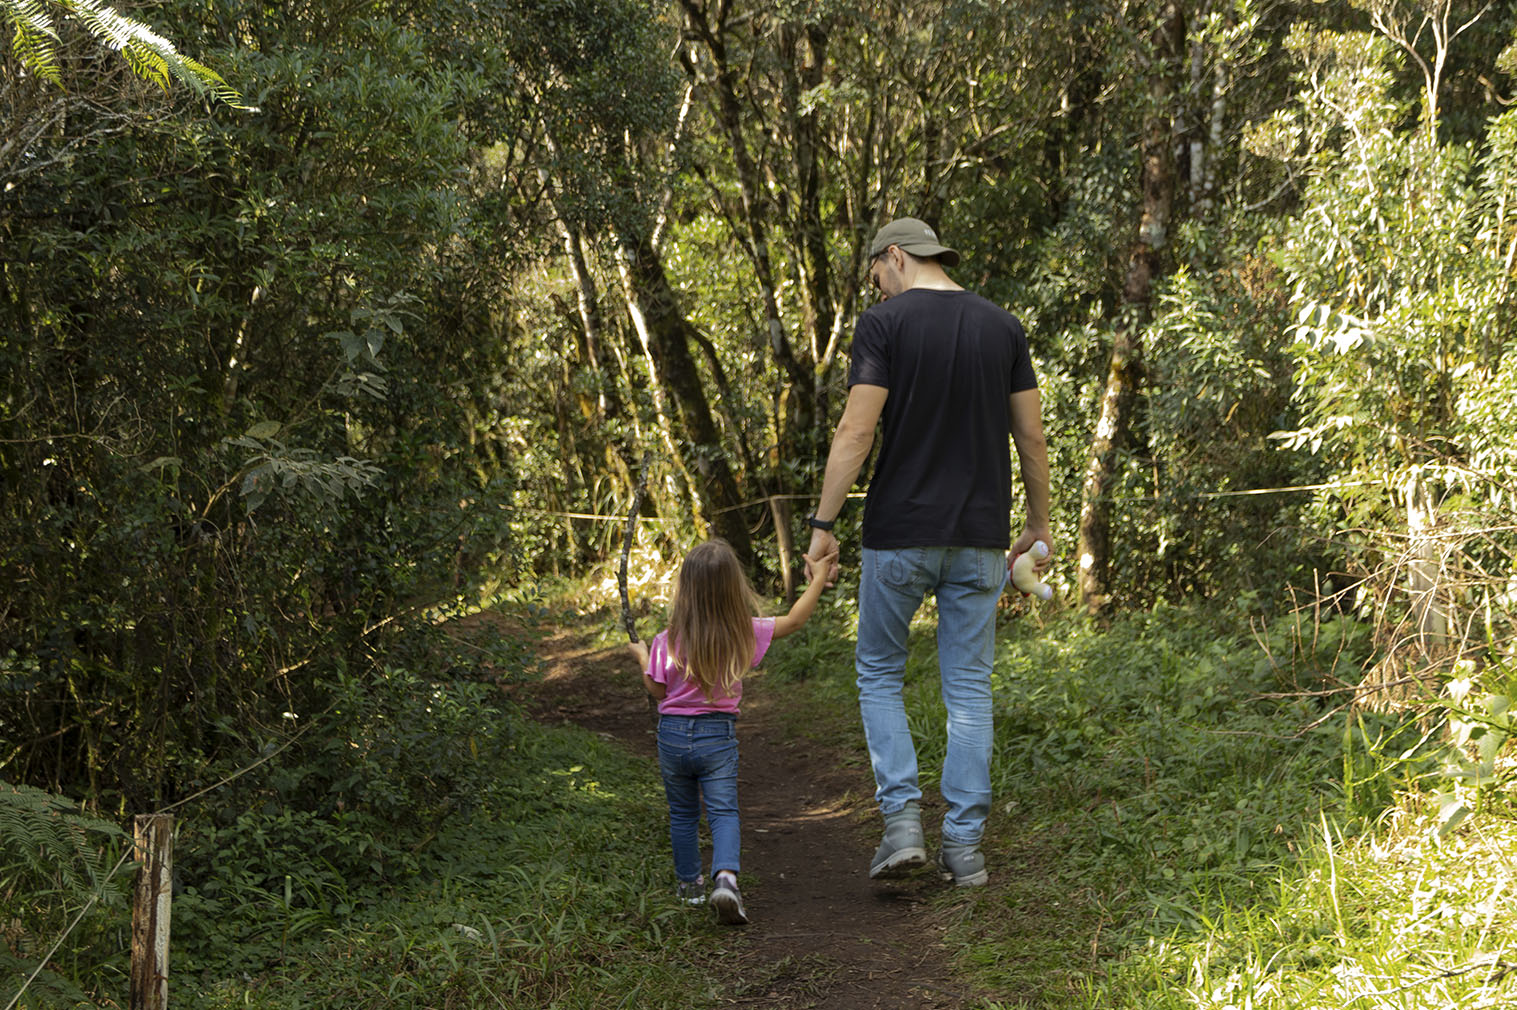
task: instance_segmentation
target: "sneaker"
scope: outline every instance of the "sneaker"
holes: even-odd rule
[[[927,859],[919,807],[915,802],[909,802],[902,810],[886,815],[884,837],[870,863],[869,878],[898,876],[927,864]]]
[[[717,917],[721,923],[729,925],[743,925],[749,922],[738,887],[731,877],[724,875],[717,877],[717,882],[710,895],[710,903],[716,911]]]
[[[937,865],[940,875],[944,881],[951,881],[957,886],[984,886],[988,881],[988,872],[985,868],[985,859],[977,844],[961,845],[946,843],[937,854]]]
[[[702,876],[691,882],[681,881],[677,883],[676,896],[683,905],[698,906],[706,903],[704,877]]]

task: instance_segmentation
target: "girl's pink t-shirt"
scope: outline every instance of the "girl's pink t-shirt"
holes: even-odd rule
[[[728,694],[714,696],[709,702],[699,686],[679,669],[669,651],[667,630],[656,635],[649,647],[648,675],[653,681],[666,685],[666,697],[659,702],[658,709],[660,713],[674,715],[696,715],[714,712],[727,712],[737,714],[742,692],[742,680],[735,683]],[[752,619],[756,650],[750,667],[758,667],[773,639],[775,619],[770,617]]]

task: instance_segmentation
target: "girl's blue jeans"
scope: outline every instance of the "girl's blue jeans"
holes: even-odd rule
[[[902,695],[909,623],[927,594],[935,594],[938,607],[937,637],[942,699],[947,713],[946,750],[939,789],[949,807],[941,830],[945,841],[969,845],[980,842],[991,801],[989,765],[992,747],[991,671],[994,651],[994,609],[1005,579],[1005,551],[986,548],[918,547],[862,550],[856,664],[861,715],[877,785],[876,798],[883,814],[892,813],[920,798],[917,757]]]
[[[709,713],[695,716],[661,715],[658,732],[658,756],[670,814],[670,833],[677,880],[692,883],[701,876],[698,828],[702,798],[704,802],[713,845],[711,872],[740,870],[740,830],[737,792],[738,750],[735,728],[736,717],[727,713]]]

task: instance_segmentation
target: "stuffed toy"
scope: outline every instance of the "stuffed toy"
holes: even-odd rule
[[[1040,581],[1033,567],[1035,562],[1047,556],[1049,552],[1049,546],[1039,539],[1033,543],[1028,551],[1016,556],[1010,569],[1009,581],[1025,595],[1033,595],[1044,601],[1050,600],[1053,595],[1052,586]]]

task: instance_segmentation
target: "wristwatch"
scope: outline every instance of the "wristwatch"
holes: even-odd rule
[[[815,529],[826,531],[832,531],[836,520],[821,520],[814,513],[806,518],[807,525]]]

